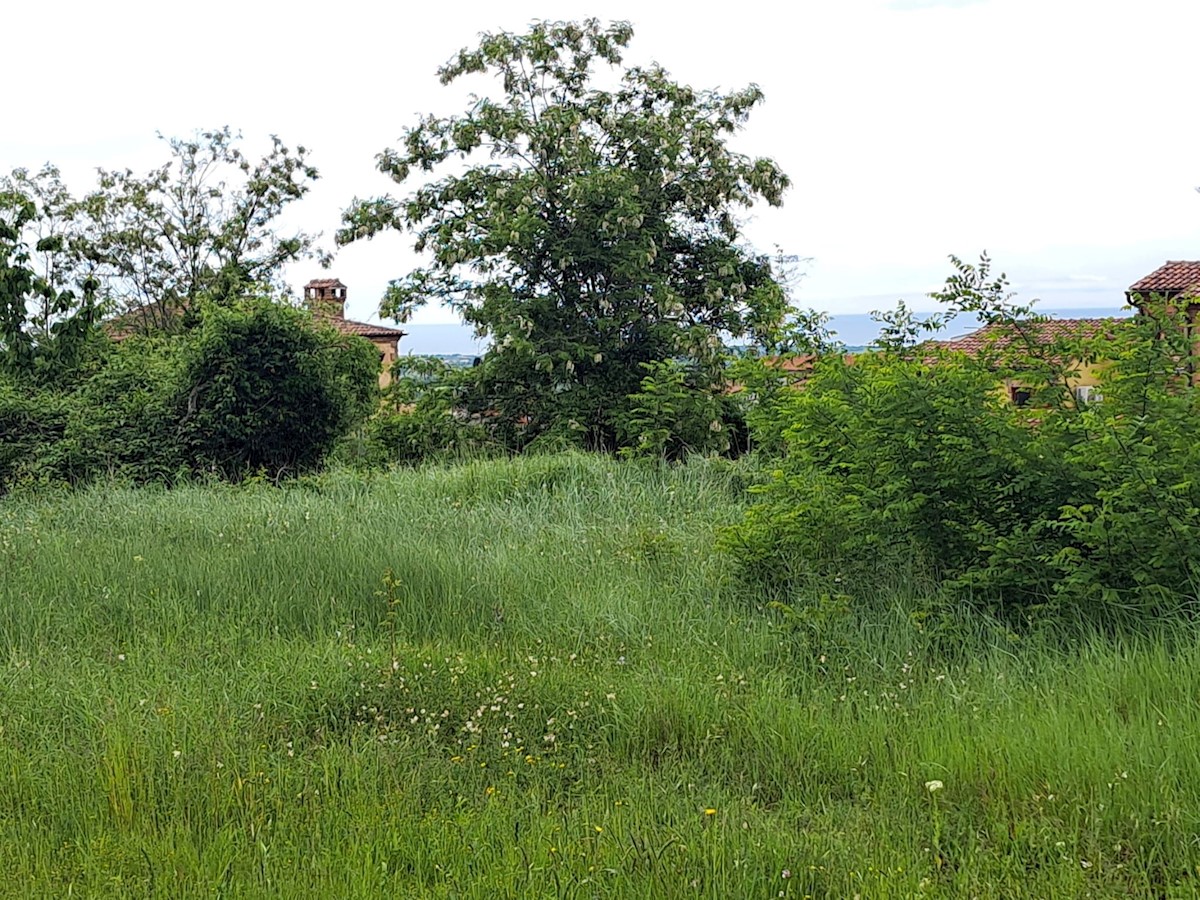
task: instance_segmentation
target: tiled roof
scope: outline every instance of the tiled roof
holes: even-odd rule
[[[305,286],[307,288],[318,288],[347,287],[338,278],[328,278],[326,279],[314,279],[309,281]]]
[[[151,302],[103,320],[100,326],[111,340],[118,343],[132,336],[148,334],[162,328],[165,321],[176,321],[181,314],[177,311],[168,312],[157,302]]]
[[[359,322],[336,317],[322,319],[342,333],[368,337],[393,337],[398,339],[408,334],[402,330],[381,325]]]
[[[1052,319],[1044,321],[1024,323],[1024,327],[1041,343],[1048,343],[1062,339],[1086,339],[1096,337],[1114,325],[1129,320],[1116,317],[1103,318]],[[960,337],[942,341],[929,341],[927,346],[974,355],[987,348],[1003,348],[1009,344],[1013,335],[1009,326],[992,324]]]
[[[1181,261],[1169,261],[1150,274],[1135,282],[1127,291],[1132,294],[1143,294],[1183,292],[1200,294],[1200,261]]]

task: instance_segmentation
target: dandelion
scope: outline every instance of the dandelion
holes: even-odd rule
[[[715,808],[705,808],[704,813],[705,816],[714,816],[717,811]]]
[[[944,785],[942,781],[938,780],[932,780],[925,783],[925,788],[931,793],[933,793],[943,789]]]
[[[604,829],[600,826],[594,824],[594,829],[597,834],[602,833]]]
[[[182,756],[182,751],[176,748],[173,752],[173,758],[178,759]]]
[[[790,878],[792,874],[790,870],[786,868],[782,870],[781,876],[784,880]]]
[[[117,655],[117,660],[120,662],[124,662],[126,659],[126,655],[123,653],[121,653]]]

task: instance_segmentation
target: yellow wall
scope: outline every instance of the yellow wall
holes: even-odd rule
[[[390,384],[391,378],[390,370],[397,357],[397,341],[393,338],[372,338],[371,341],[382,355],[379,382],[381,388],[385,388]]]
[[[1081,386],[1096,387],[1100,384],[1101,374],[1108,364],[1104,362],[1083,362],[1077,364],[1067,378],[1067,383],[1073,395],[1076,388]],[[1005,398],[1011,400],[1013,388],[1027,387],[1028,385],[1019,379],[1004,379],[1001,389]]]

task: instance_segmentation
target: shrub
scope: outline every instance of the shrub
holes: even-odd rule
[[[733,445],[732,434],[738,417],[729,397],[715,389],[687,365],[675,359],[641,364],[647,375],[642,379],[639,391],[629,396],[629,409],[618,416],[618,435],[625,455],[647,456],[678,459],[690,453],[727,452]]]
[[[134,337],[112,348],[103,367],[80,386],[64,435],[63,462],[72,481],[85,481],[101,476],[140,483],[173,480],[186,468],[180,444],[174,397],[179,378],[179,341]]]
[[[369,342],[314,324],[308,313],[265,300],[253,300],[232,309],[207,309],[200,326],[184,343],[178,391],[174,398],[182,453],[193,467],[214,471],[228,478],[240,478],[251,472],[264,471],[274,476],[312,469],[319,465],[338,439],[373,410],[377,402],[377,353]]]
[[[758,500],[725,540],[749,574],[783,592],[795,591],[811,580],[846,579],[863,589],[892,572],[917,566],[937,576],[948,597],[1022,623],[1079,615],[1113,620],[1193,611],[1200,594],[1200,406],[1184,316],[1163,307],[1093,339],[1031,340],[1030,319],[976,291],[974,306],[962,306],[998,326],[1005,340],[974,358],[896,341],[848,362],[840,354],[819,358],[801,388],[776,392],[754,417],[764,446],[782,446],[771,476],[757,488]],[[1099,402],[1084,405],[1067,390],[1069,371],[1082,359],[1107,360]],[[1018,376],[1031,387],[1034,405],[1021,410],[1002,399],[1002,380]]]
[[[20,484],[59,481],[64,477],[59,449],[67,426],[71,405],[67,396],[59,392],[35,388],[0,374],[0,497]]]

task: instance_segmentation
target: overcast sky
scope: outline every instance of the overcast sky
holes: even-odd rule
[[[203,4],[8,0],[3,13],[6,71],[22,89],[7,91],[0,135],[0,170],[55,162],[80,193],[91,186],[94,167],[146,169],[166,158],[155,132],[177,136],[229,124],[260,145],[270,133],[309,147],[323,178],[290,219],[331,239],[349,199],[388,192],[393,186],[374,170],[374,157],[421,114],[461,111],[466,90],[488,91],[490,82],[442,88],[434,70],[483,30],[521,30],[533,19],[629,19],[636,31],[626,62],[659,61],[679,80],[697,87],[736,88],[755,81],[767,97],[734,145],[745,153],[773,156],[794,181],[781,209],[754,209],[746,230],[754,245],[807,257],[799,304],[838,313],[860,313],[904,298],[916,305],[949,274],[948,253],[973,259],[985,248],[1025,298],[1041,297],[1046,308],[1120,307],[1124,288],[1168,259],[1200,259],[1200,135],[1195,42],[1200,30],[1200,3],[1184,0],[805,0],[681,5],[654,1],[385,3],[344,0],[327,4],[216,0]],[[351,317],[373,318],[385,283],[415,266],[407,237],[395,235],[341,249],[330,272],[349,285]],[[288,272],[294,287],[323,274],[312,264]],[[417,322],[454,322],[449,312],[430,308]]]

